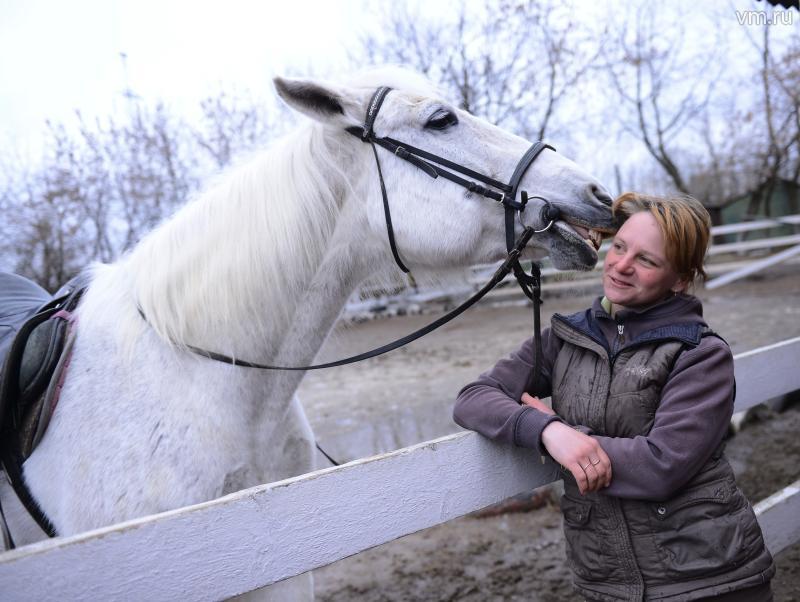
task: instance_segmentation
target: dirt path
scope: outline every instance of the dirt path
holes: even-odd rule
[[[310,374],[299,391],[319,439],[344,459],[386,451],[458,430],[449,419],[453,400],[459,388],[516,347],[530,332],[530,308],[521,307],[494,308],[478,307],[442,330],[398,352],[352,367]],[[521,600],[553,602],[574,599],[564,559],[559,510],[550,503],[535,511],[482,518],[466,517],[409,536],[315,571],[318,599],[328,601],[473,600]],[[729,341],[735,353],[800,335],[800,266],[792,264],[770,269],[767,273],[713,292],[699,291],[709,323]],[[800,477],[800,410],[796,407],[776,417],[766,413],[729,442],[728,452],[744,491],[754,503]],[[338,329],[323,353],[326,358],[359,351],[410,331],[431,320],[432,316],[409,316]],[[777,602],[800,600],[800,545],[796,545],[778,556],[779,573],[773,583]],[[593,295],[546,297],[546,322],[553,311],[567,313],[587,307]]]

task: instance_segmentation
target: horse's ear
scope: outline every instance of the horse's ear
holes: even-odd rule
[[[273,81],[280,97],[292,108],[318,121],[348,126],[358,122],[357,117],[358,105],[344,90],[315,80],[305,80],[276,77]]]

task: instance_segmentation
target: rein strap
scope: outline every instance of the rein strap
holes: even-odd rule
[[[215,352],[188,345],[187,349],[206,358],[241,367],[272,370],[302,371],[336,367],[364,360],[384,354],[416,340],[449,322],[479,301],[512,271],[522,291],[533,302],[535,347],[534,378],[539,379],[542,352],[540,326],[541,287],[539,266],[533,261],[530,274],[526,274],[519,261],[519,256],[533,235],[549,228],[559,215],[559,210],[542,197],[530,197],[523,189],[520,201],[516,200],[517,190],[526,171],[537,157],[546,149],[556,150],[542,141],[534,142],[517,164],[508,185],[471,169],[389,137],[376,137],[374,130],[375,120],[391,88],[381,86],[374,93],[370,101],[363,126],[345,128],[348,133],[371,145],[375,159],[379,177],[389,243],[394,260],[403,272],[410,272],[400,257],[395,238],[388,198],[376,145],[380,146],[423,171],[432,178],[442,177],[473,192],[502,203],[505,211],[505,222],[507,257],[486,285],[455,309],[419,330],[378,348],[356,355],[327,363],[305,366],[282,366],[263,364],[237,359]],[[537,198],[544,202],[542,217],[550,223],[542,230],[538,231],[526,225],[518,240],[514,242],[514,218],[516,213],[524,211],[529,198]],[[491,188],[463,178],[453,171],[481,182]],[[140,309],[140,313],[146,322],[146,317]]]
[[[218,353],[187,345],[187,349],[198,355],[214,360],[241,367],[272,370],[300,371],[330,368],[344,365],[372,358],[389,352],[414,341],[446,324],[477,303],[512,271],[523,270],[519,265],[519,256],[535,232],[533,228],[527,227],[508,256],[495,272],[489,281],[476,293],[450,312],[425,326],[399,339],[378,348],[356,355],[330,362],[306,366],[280,366],[251,362],[234,358]],[[530,299],[530,293],[526,292]]]

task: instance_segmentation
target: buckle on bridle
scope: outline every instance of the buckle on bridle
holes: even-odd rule
[[[518,201],[507,193],[505,194],[502,202],[506,206],[511,208],[515,210],[521,214],[525,210],[528,200],[527,192],[523,190],[520,195],[520,200]]]

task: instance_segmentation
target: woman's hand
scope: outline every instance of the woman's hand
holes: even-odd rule
[[[554,422],[545,427],[542,433],[542,443],[553,458],[572,473],[578,484],[581,494],[596,491],[610,484],[612,476],[611,464],[610,460],[605,452],[596,440],[562,423]],[[523,393],[521,399],[523,404],[549,415],[555,415],[554,411],[537,398],[527,393]]]
[[[546,405],[537,397],[531,396],[527,392],[523,393],[520,401],[525,405],[532,407],[537,410],[549,415],[554,415],[555,413],[551,408]]]
[[[612,475],[612,469],[610,460],[605,452],[595,439],[580,432],[561,422],[552,422],[543,429],[541,438],[542,443],[550,455],[573,475],[579,487],[580,493],[594,492],[606,487],[611,483]]]

